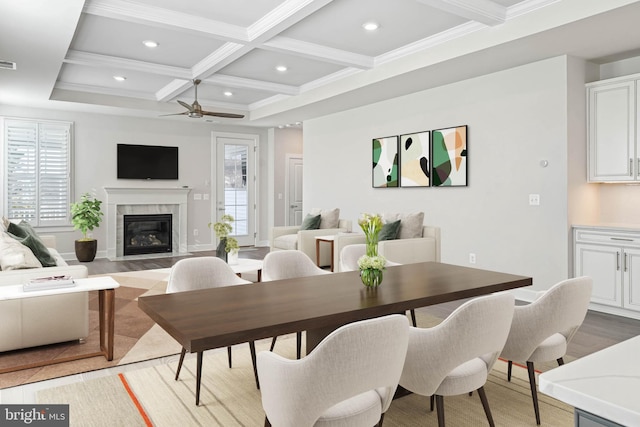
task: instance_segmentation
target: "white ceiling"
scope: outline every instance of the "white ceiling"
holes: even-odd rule
[[[597,62],[637,55],[640,47],[640,0],[230,0],[191,1],[177,0],[0,0],[0,60],[17,62],[16,70],[0,70],[0,103],[152,117],[185,111],[176,101],[194,102],[192,79],[202,79],[197,98],[205,110],[246,115],[243,119],[208,117],[193,119],[183,116],[166,116],[163,120],[211,120],[218,123],[267,126],[293,123],[424,89],[566,53]],[[361,25],[372,20],[381,26],[374,32],[365,31]],[[141,42],[154,39],[160,46],[150,50]],[[115,74],[127,77],[123,83],[112,79]],[[287,72],[276,71],[277,65],[286,65]]]

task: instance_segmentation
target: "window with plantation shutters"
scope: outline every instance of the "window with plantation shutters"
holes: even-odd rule
[[[5,154],[4,177],[5,192],[4,215],[9,218],[24,219],[36,227],[59,226],[69,226],[71,194],[71,167],[72,123],[68,122],[36,121],[12,119],[5,119],[4,124],[4,150]]]

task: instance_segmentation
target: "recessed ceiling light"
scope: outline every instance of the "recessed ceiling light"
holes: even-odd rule
[[[113,78],[117,81],[122,82],[126,80],[126,77],[122,76],[113,76]]]
[[[287,71],[287,67],[283,65],[281,65],[276,67],[276,70],[280,72],[284,72]]]
[[[368,22],[362,25],[365,30],[370,31],[374,31],[378,29],[379,27],[379,25],[377,23],[373,22]]]
[[[152,40],[146,40],[142,42],[145,46],[150,48],[154,48],[158,46],[158,43]]]
[[[228,97],[234,96],[232,95],[234,94],[230,91],[225,91],[223,94]]]

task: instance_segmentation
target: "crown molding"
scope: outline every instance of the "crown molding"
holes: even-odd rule
[[[106,67],[122,69],[167,76],[184,79],[191,79],[191,70],[185,68],[156,64],[140,61],[86,52],[73,50],[70,50],[64,60],[65,63],[99,68]]]

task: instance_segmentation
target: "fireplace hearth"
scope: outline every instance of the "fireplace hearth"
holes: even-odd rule
[[[124,215],[123,220],[124,222],[123,255],[134,255],[172,252],[172,214],[146,214],[144,215]]]

